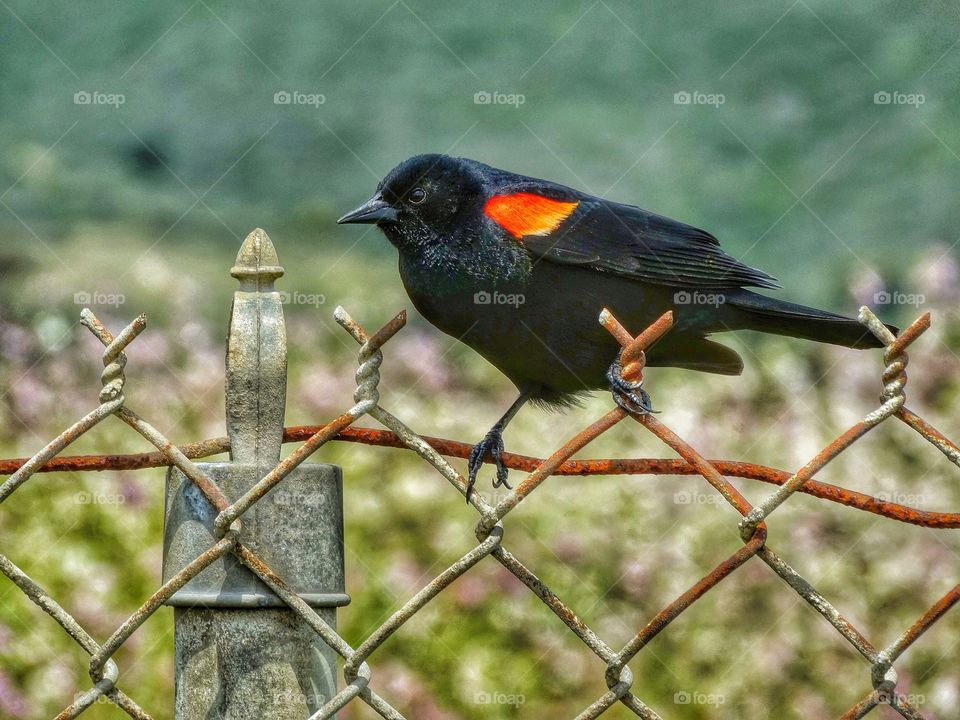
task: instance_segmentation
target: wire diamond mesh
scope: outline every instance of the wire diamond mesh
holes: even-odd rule
[[[885,344],[882,403],[835,439],[792,475],[757,466],[705,460],[691,445],[652,415],[633,416],[617,406],[578,433],[544,460],[511,456],[507,463],[530,474],[493,506],[475,492],[469,501],[479,514],[476,546],[434,578],[355,647],[338,634],[259,557],[240,541],[238,521],[253,505],[324,444],[337,438],[412,449],[463,495],[467,482],[441,453],[464,456],[466,445],[421,436],[380,404],[378,388],[384,346],[406,323],[405,311],[371,334],[339,306],[334,318],[359,345],[354,405],[323,427],[288,428],[284,438],[306,440],[243,495],[232,502],[191,459],[225,450],[222,438],[179,448],[125,403],[125,349],[147,326],[142,314],[115,336],[88,310],[82,311],[82,322],[104,345],[99,404],[16,469],[0,488],[0,503],[37,472],[110,466],[105,458],[55,458],[69,445],[106,418],[114,415],[157,448],[157,453],[111,459],[112,467],[176,466],[216,509],[216,542],[165,583],[101,644],[91,637],[70,613],[5,556],[0,555],[0,570],[56,622],[89,654],[91,686],[56,718],[75,718],[104,696],[134,719],[151,716],[117,685],[120,670],[111,658],[120,646],[179,589],[217,559],[231,552],[343,658],[344,687],[309,718],[328,718],[358,697],[383,718],[399,719],[405,717],[372,688],[371,658],[382,644],[447,587],[489,555],[524,584],[599,660],[608,689],[578,715],[577,719],[597,718],[619,702],[641,718],[662,717],[631,691],[633,677],[628,663],[697,600],[756,555],[821,615],[868,663],[873,690],[845,713],[844,718],[861,718],[878,705],[888,705],[906,719],[923,716],[897,691],[896,659],[960,600],[960,584],[948,591],[888,646],[879,649],[767,543],[767,521],[777,508],[799,490],[905,522],[944,529],[960,526],[959,514],[921,511],[812,480],[819,470],[879,424],[894,418],[921,435],[956,465],[960,465],[960,448],[905,406],[907,349],[930,325],[929,315],[922,316],[896,337],[866,308],[860,309],[860,321]],[[610,472],[691,472],[701,475],[738,514],[738,529],[744,545],[662,609],[619,650],[610,646],[504,544],[505,518],[553,474],[599,474]],[[678,461],[635,460],[614,469],[610,460],[570,461],[572,456],[608,430],[629,417],[680,456]],[[644,350],[670,329],[673,317],[667,313],[634,338],[607,310],[599,320],[622,346],[621,361],[625,378],[640,379],[645,361]],[[752,506],[724,475],[758,478],[779,485],[760,505]],[[388,428],[390,432],[350,427],[366,415]]]

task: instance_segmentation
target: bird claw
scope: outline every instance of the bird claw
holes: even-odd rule
[[[472,448],[468,460],[468,479],[466,491],[466,501],[470,502],[477,475],[483,464],[484,459],[489,455],[493,460],[496,467],[496,476],[493,482],[493,488],[503,486],[512,489],[507,481],[508,471],[502,460],[502,455],[504,448],[502,433],[499,429],[495,428],[488,432],[484,438]]]
[[[613,398],[617,405],[632,415],[643,415],[655,412],[652,408],[650,397],[642,387],[642,380],[632,381],[625,379],[622,374],[622,368],[618,359],[609,366],[606,375]]]

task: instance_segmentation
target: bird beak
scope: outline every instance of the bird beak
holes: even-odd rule
[[[397,211],[381,197],[378,193],[360,206],[337,220],[337,224],[375,224],[395,222],[397,218]]]

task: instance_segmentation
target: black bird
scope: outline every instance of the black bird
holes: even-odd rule
[[[497,466],[494,486],[507,485],[507,470],[501,461],[503,429],[528,400],[552,407],[570,405],[585,391],[609,387],[619,405],[634,413],[650,412],[649,398],[639,385],[622,379],[617,359],[619,346],[597,320],[605,306],[630,329],[640,331],[669,309],[674,312],[675,327],[647,352],[647,366],[669,366],[727,375],[740,375],[744,363],[736,351],[707,338],[716,332],[747,329],[856,348],[880,347],[880,342],[854,319],[760,295],[744,287],[778,288],[776,279],[725,254],[712,234],[635,206],[605,200],[559,184],[501,170],[470,159],[430,154],[412,157],[392,170],[380,183],[373,197],[337,222],[376,224],[398,250],[400,275],[413,305],[433,325],[476,350],[515,383],[520,396],[473,450],[469,459],[468,502],[478,471],[488,454]]]

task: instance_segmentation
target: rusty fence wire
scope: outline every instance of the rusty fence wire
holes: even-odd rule
[[[226,437],[178,447],[127,404],[124,391],[127,346],[147,327],[142,314],[115,335],[88,310],[81,312],[82,323],[104,344],[102,383],[98,404],[29,459],[0,462],[0,470],[11,475],[0,487],[0,504],[38,472],[173,465],[180,470],[216,510],[216,541],[167,581],[106,639],[99,643],[36,582],[1,554],[0,570],[57,623],[89,654],[90,687],[56,717],[75,718],[104,696],[133,718],[151,718],[117,683],[120,671],[111,657],[130,636],[178,590],[216,560],[231,554],[252,571],[342,659],[343,687],[310,716],[310,720],[326,719],[358,697],[383,717],[398,720],[404,716],[375,691],[369,661],[383,643],[448,586],[489,555],[514,575],[596,655],[608,689],[578,715],[577,719],[597,718],[619,702],[644,719],[661,716],[630,690],[634,679],[628,664],[645,646],[702,596],[756,556],[820,614],[868,663],[873,690],[847,711],[842,718],[861,718],[878,705],[888,705],[904,718],[923,718],[897,689],[896,659],[960,600],[960,584],[952,588],[886,647],[876,646],[767,543],[767,522],[778,507],[799,491],[912,524],[941,528],[960,528],[960,513],[922,511],[813,480],[814,474],[876,426],[892,419],[920,434],[954,464],[960,466],[960,448],[905,406],[907,349],[931,324],[927,313],[896,337],[865,307],[858,319],[885,344],[881,403],[792,474],[761,466],[706,459],[654,415],[633,416],[616,406],[542,460],[505,454],[506,464],[530,474],[492,506],[477,492],[469,499],[478,514],[476,546],[434,578],[356,646],[350,644],[292,589],[292,578],[282,578],[242,541],[239,522],[246,512],[324,444],[336,439],[407,448],[418,455],[463,496],[467,482],[443,455],[465,457],[469,447],[459,442],[421,436],[380,404],[378,386],[384,346],[407,322],[404,311],[372,334],[339,306],[334,319],[358,343],[355,404],[330,422],[318,427],[287,428],[283,439],[305,441],[238,498],[230,499],[193,460],[230,449]],[[552,475],[621,474],[625,473],[699,474],[734,508],[743,545],[658,613],[621,648],[612,648],[504,544],[505,524],[510,513]],[[680,456],[678,460],[569,460],[597,437],[628,418]],[[131,456],[55,457],[83,434],[113,415],[154,446],[157,452]],[[634,337],[606,310],[598,319],[622,346],[621,361],[627,379],[640,379],[645,360],[644,349],[670,330],[673,320],[669,312]],[[730,475],[758,479],[778,486],[758,506],[751,505],[728,479]],[[388,431],[351,427],[365,415],[381,423]]]

